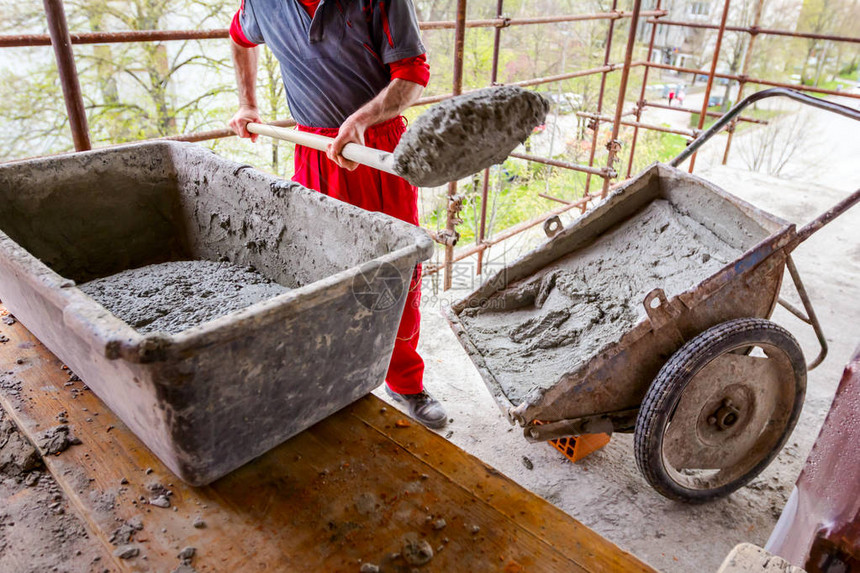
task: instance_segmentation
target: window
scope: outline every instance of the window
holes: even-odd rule
[[[694,15],[708,15],[710,11],[710,3],[706,2],[697,1],[690,4],[690,13]]]

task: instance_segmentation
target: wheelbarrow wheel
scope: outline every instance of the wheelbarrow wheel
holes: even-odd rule
[[[673,500],[700,503],[726,496],[749,482],[769,464],[782,448],[795,425],[802,407],[806,385],[806,366],[800,346],[789,332],[768,320],[748,318],[722,323],[700,334],[681,347],[664,365],[651,385],[640,408],[635,429],[635,452],[638,467],[648,483],[661,494]]]

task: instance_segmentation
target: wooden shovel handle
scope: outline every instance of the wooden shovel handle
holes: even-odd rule
[[[300,145],[325,152],[328,146],[335,139],[317,134],[263,124],[255,123],[248,123],[246,127],[249,132],[291,142]],[[394,162],[392,153],[348,142],[343,148],[342,155],[347,159],[394,175],[398,175],[394,168]]]

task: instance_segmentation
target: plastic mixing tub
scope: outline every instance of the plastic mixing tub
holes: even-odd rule
[[[158,142],[0,165],[0,298],[11,312],[82,379],[173,472],[192,485],[208,484],[371,391],[384,380],[413,270],[434,251],[432,241],[424,231],[382,214],[364,211],[186,143]],[[225,261],[254,269],[290,291],[175,334],[138,332],[78,289],[76,284],[150,264],[181,260]]]

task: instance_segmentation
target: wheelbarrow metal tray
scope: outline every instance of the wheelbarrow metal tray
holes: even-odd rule
[[[448,309],[448,320],[500,407],[512,420],[526,426],[542,422],[541,439],[607,429],[630,430],[639,404],[659,368],[684,342],[717,323],[741,317],[769,317],[777,301],[787,249],[794,232],[794,226],[754,207],[702,179],[657,163],[617,189],[607,199],[544,244],[501,270],[474,292]],[[580,361],[564,357],[565,347],[547,349],[538,345],[527,350],[532,356],[532,366],[515,373],[512,358],[522,347],[509,341],[525,329],[565,328],[557,325],[582,310],[589,311],[601,293],[584,292],[582,300],[556,310],[563,314],[557,321],[544,324],[516,319],[523,306],[533,309],[520,293],[547,290],[559,268],[587,259],[596,244],[636,248],[649,237],[637,237],[631,228],[658,207],[671,211],[694,227],[693,236],[708,236],[726,246],[726,260],[710,259],[694,272],[694,281],[645,278],[626,301],[634,312],[631,319],[595,343],[600,343]],[[622,259],[620,250],[609,250],[597,271],[583,277],[582,284],[595,283],[633,259]],[[484,324],[474,320],[476,316],[491,317],[499,327],[489,335],[507,339],[491,350]],[[660,251],[646,242],[642,256],[655,258],[648,264],[660,265]],[[534,381],[531,390],[518,394],[513,391],[512,379]],[[606,320],[601,311],[584,318],[594,323]],[[602,419],[612,425],[593,425]]]
[[[88,385],[170,469],[190,484],[201,485],[211,482],[371,391],[384,380],[414,267],[432,254],[433,243],[424,231],[380,213],[368,212],[220,157],[196,145],[160,141],[0,166],[0,297],[9,310]],[[188,259],[222,261],[253,268],[269,279],[293,290],[174,334],[138,332],[77,288],[75,284],[150,264]],[[368,276],[372,284],[380,268],[390,289],[391,271],[396,270],[395,298],[384,305],[366,305],[353,286]]]

